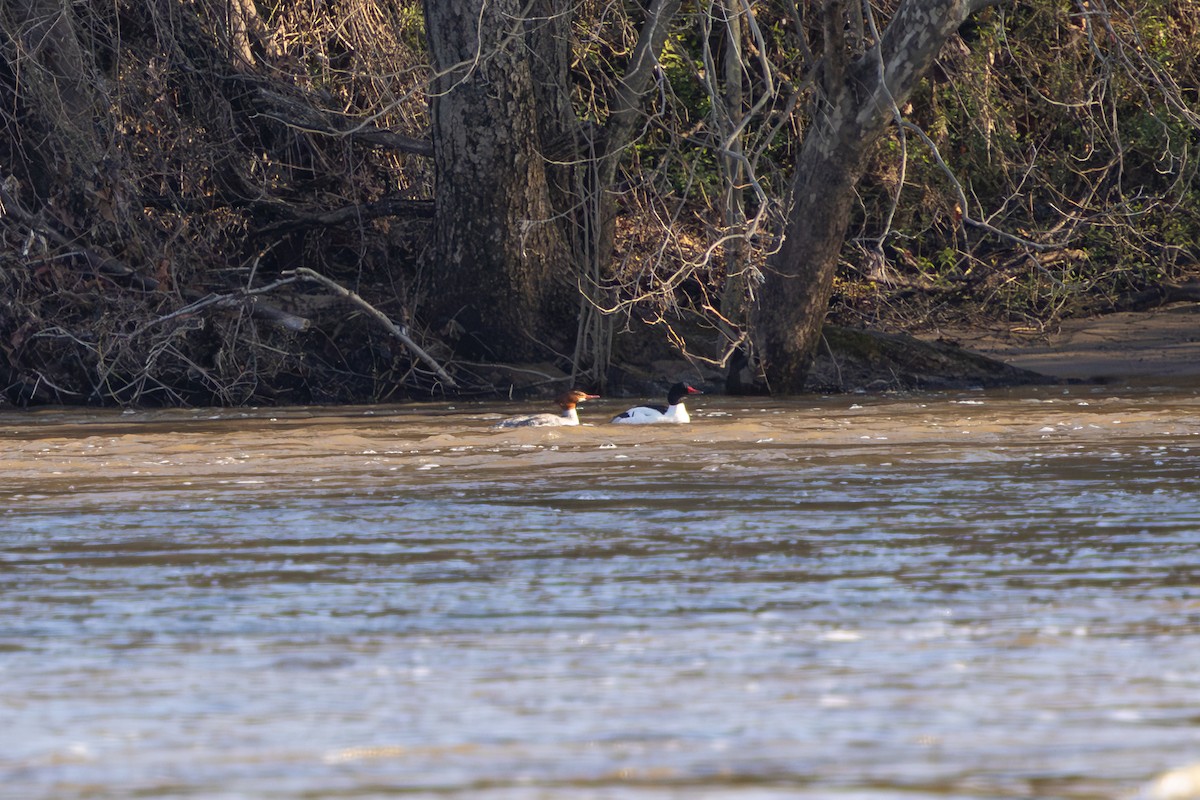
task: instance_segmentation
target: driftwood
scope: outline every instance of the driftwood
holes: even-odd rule
[[[282,329],[297,333],[307,331],[311,326],[311,321],[306,318],[285,311],[269,304],[263,303],[255,296],[251,301],[251,314],[252,318],[266,322]]]
[[[193,291],[184,294],[192,301],[189,305],[154,320],[141,327],[139,331],[172,318],[194,313],[206,307],[227,308],[240,308],[249,304],[252,318],[263,320],[283,329],[295,332],[303,332],[311,328],[311,321],[306,318],[295,315],[261,302],[259,295],[273,291],[281,286],[294,283],[296,278],[286,278],[256,289],[247,289],[225,294],[212,294],[201,296]]]
[[[397,325],[385,314],[366,301],[361,296],[330,279],[308,268],[300,267],[290,272],[298,278],[319,283],[362,308],[379,322],[412,353],[429,367],[449,387],[458,389],[458,384],[441,365],[411,338],[403,327]]]

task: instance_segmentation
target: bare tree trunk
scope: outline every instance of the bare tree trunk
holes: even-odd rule
[[[646,98],[654,89],[660,55],[666,43],[672,24],[682,4],[682,0],[651,0],[630,61],[610,103],[611,111],[596,146],[595,185],[593,190],[599,204],[596,215],[600,225],[595,233],[596,247],[606,256],[612,252],[615,230],[615,208],[610,192],[615,183],[620,161],[626,150],[638,137],[640,126],[645,123]]]
[[[831,2],[826,10],[826,55],[825,92],[798,155],[790,196],[790,206],[781,247],[769,261],[754,318],[755,339],[773,393],[801,393],[826,314],[839,255],[852,212],[855,187],[862,176],[869,151],[921,79],[928,74],[941,47],[973,12],[989,4],[989,0],[904,0],[877,45],[848,62],[843,41],[845,19],[855,20],[861,13],[858,3]]]
[[[581,130],[572,102],[572,89],[570,72],[572,55],[571,29],[575,14],[575,0],[529,0],[530,15],[525,25],[528,53],[534,56],[529,61],[537,112],[537,122],[548,174],[552,200],[557,208],[570,208],[578,199],[575,182],[579,167]]]
[[[537,102],[539,126],[551,201],[560,212],[557,220],[571,254],[572,277],[579,290],[574,302],[578,312],[574,351],[571,358],[573,380],[603,391],[611,343],[611,320],[598,311],[598,287],[602,264],[609,260],[609,250],[601,253],[595,234],[599,228],[597,210],[604,193],[595,191],[594,151],[591,147],[595,129],[581,124],[575,112],[571,79],[572,29],[576,4],[573,0],[531,0],[526,39],[530,53],[535,55],[530,62]]]
[[[603,126],[582,126],[574,115],[570,83],[571,28],[575,4],[566,0],[424,0],[427,34],[436,75],[430,90],[437,177],[435,253],[428,265],[432,293],[427,305],[435,322],[455,321],[477,345],[476,356],[511,360],[546,355],[539,342],[565,354],[573,335],[588,343],[592,353],[574,352],[574,362],[589,361],[591,381],[600,381],[606,361],[607,324],[585,293],[596,290],[613,248],[613,186],[621,157],[639,132],[645,99],[655,87],[657,61],[682,0],[652,0],[627,69],[609,101],[610,114]]]
[[[742,10],[739,0],[723,0],[722,10],[725,20],[725,47],[723,63],[724,104],[713,103],[718,134],[729,150],[721,159],[723,181],[721,206],[724,235],[730,237],[725,244],[725,278],[720,301],[721,314],[726,320],[741,319],[745,305],[746,287],[744,272],[747,247],[743,237],[746,220],[744,196],[746,176],[744,162],[736,156],[741,153],[744,136],[739,132],[745,103],[743,87],[743,35]],[[724,330],[725,339],[733,339],[732,331]]]
[[[270,39],[269,33],[265,24],[258,12],[253,0],[228,0],[225,23],[227,28],[230,51],[234,58],[242,63],[236,65],[243,69],[253,68],[256,63],[254,48],[256,44],[267,47]]]
[[[430,91],[437,180],[434,252],[427,264],[431,293],[427,303],[434,320],[463,332],[464,355],[501,360],[523,360],[547,356],[547,350],[565,352],[575,331],[571,319],[574,286],[568,248],[551,203],[537,117],[536,93],[526,47],[526,21],[523,0],[425,0],[428,41],[436,74]]]
[[[106,151],[108,106],[103,97],[104,88],[98,81],[92,53],[80,42],[74,5],[63,0],[10,0],[0,6],[2,55],[14,77],[14,100],[38,99],[17,114],[24,114],[25,124],[41,129],[42,142],[15,141],[11,144],[21,153],[13,161],[25,161],[25,172],[39,198],[45,200],[56,183],[81,184],[93,176]]]

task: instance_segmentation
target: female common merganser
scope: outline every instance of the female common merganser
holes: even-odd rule
[[[668,406],[639,406],[630,409],[612,419],[612,423],[627,424],[675,423],[690,423],[690,417],[682,401],[687,395],[704,393],[685,383],[680,382],[672,386],[667,394]]]
[[[504,428],[535,426],[576,426],[580,424],[576,409],[576,404],[587,399],[597,399],[598,395],[588,394],[577,390],[573,390],[557,396],[556,402],[562,410],[561,414],[543,413],[517,416],[502,420],[493,427]]]

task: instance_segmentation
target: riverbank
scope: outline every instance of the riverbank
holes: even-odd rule
[[[1177,303],[1148,311],[1126,312],[1066,320],[1053,329],[998,325],[964,329],[946,328],[923,335],[922,339],[951,341],[964,348],[998,360],[1008,365],[1063,379],[1105,382],[1145,382],[1149,381],[1200,382],[1200,303]]]
[[[1144,311],[1120,312],[1067,319],[1049,327],[985,321],[968,326],[943,326],[909,334],[827,325],[809,376],[807,392],[816,394],[968,389],[1068,382],[1188,385],[1200,384],[1200,302],[1179,302]],[[664,350],[664,343],[636,332],[628,335],[640,346],[623,348],[619,361],[623,366],[605,392],[609,397],[653,393],[675,379],[687,379],[708,391],[737,393],[757,388],[748,369],[739,374],[742,383],[730,382],[721,367],[687,360]],[[659,352],[648,355],[657,345]]]

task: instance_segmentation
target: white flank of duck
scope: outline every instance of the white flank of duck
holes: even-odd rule
[[[558,396],[555,401],[562,410],[560,414],[544,413],[516,416],[502,420],[493,426],[499,428],[554,426],[576,426],[580,424],[576,408],[577,403],[590,399],[597,399],[599,395],[589,394],[573,389]]]
[[[627,424],[690,423],[690,417],[683,402],[687,395],[704,393],[681,381],[670,388],[667,398],[668,406],[653,405],[633,407],[612,419],[612,423]]]

